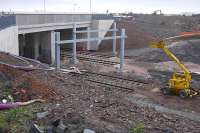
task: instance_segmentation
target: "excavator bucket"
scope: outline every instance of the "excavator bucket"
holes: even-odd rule
[[[165,46],[165,45],[164,41],[154,42],[154,41],[150,43],[150,48],[164,48]]]

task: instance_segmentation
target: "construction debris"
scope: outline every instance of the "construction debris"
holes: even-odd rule
[[[95,133],[95,132],[89,129],[84,129],[83,133]]]
[[[6,103],[0,104],[0,110],[4,110],[16,108],[22,106],[26,106],[33,103],[38,102],[44,102],[44,100],[40,99],[34,99],[36,100],[31,100],[26,102],[22,102],[10,103]]]
[[[68,69],[59,69],[64,72],[63,73],[67,74],[68,73],[76,73],[81,74],[81,71],[76,67],[71,67]]]
[[[46,111],[44,112],[38,112],[37,114],[37,118],[40,119],[45,117],[50,114],[48,113],[50,112]]]

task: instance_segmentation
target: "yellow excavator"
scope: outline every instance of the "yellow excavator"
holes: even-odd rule
[[[165,95],[167,95],[173,93],[179,95],[181,98],[192,97],[196,95],[198,95],[198,91],[194,90],[191,86],[192,77],[189,71],[184,65],[184,64],[180,62],[180,61],[166,46],[165,42],[162,40],[163,41],[159,41],[151,42],[150,48],[157,48],[162,49],[169,58],[176,62],[183,72],[174,72],[171,79],[169,80],[167,85],[165,87],[161,88],[162,93]]]

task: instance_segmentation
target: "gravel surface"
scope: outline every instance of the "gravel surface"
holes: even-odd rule
[[[40,81],[40,84],[36,84],[34,88],[39,91],[35,91],[34,97],[39,96],[48,96],[45,94],[53,94],[50,92],[56,92],[56,95],[49,95],[49,100],[44,104],[39,106],[37,110],[40,112],[43,111],[47,111],[51,114],[42,119],[35,119],[32,121],[42,127],[47,127],[51,123],[53,118],[58,118],[63,120],[63,124],[72,128],[69,130],[80,132],[84,130],[82,129],[88,128],[100,133],[104,132],[109,133],[128,133],[131,127],[140,122],[142,122],[145,126],[145,132],[153,132],[157,133],[164,132],[194,132],[198,133],[200,129],[199,122],[194,121],[168,113],[160,113],[152,108],[146,107],[142,107],[135,104],[128,100],[127,101],[127,97],[132,97],[136,94],[141,92],[137,91],[131,92],[127,91],[116,88],[103,86],[87,82],[83,79],[72,77],[70,75],[52,71],[47,72],[43,71],[23,72],[18,72],[16,71],[12,73],[12,76],[15,72],[15,77],[22,75],[28,75],[23,77],[23,79],[28,79],[32,78]],[[132,89],[138,90],[142,90],[145,88],[136,86]],[[30,91],[28,91],[25,93],[33,95]],[[11,72],[10,69],[7,69],[7,73]],[[6,70],[0,69],[3,73]],[[32,80],[25,81],[32,83]],[[57,96],[62,97],[57,100]],[[35,88],[41,87],[39,90]],[[148,91],[145,93],[149,93]],[[144,93],[140,93],[143,95]],[[35,106],[33,109],[35,110]],[[32,110],[30,107],[30,111]]]
[[[85,120],[88,126],[97,132],[115,133],[128,132],[131,127],[135,124],[142,121],[145,125],[145,132],[165,132],[169,131],[176,132],[199,132],[200,129],[199,122],[197,122],[186,119],[173,115],[166,113],[160,113],[151,108],[145,107],[141,107],[127,100],[127,96],[128,97],[134,96],[135,92],[132,93],[114,88],[107,87],[89,83],[89,84],[83,80],[77,81],[75,77],[73,78],[69,76],[60,74],[62,81],[59,81],[55,79],[50,80],[57,86],[57,92],[65,97],[62,100],[53,102],[46,105],[50,110],[53,110],[53,113],[59,116],[67,116],[67,114],[73,112],[77,113],[82,116]],[[135,87],[136,90],[141,88]],[[54,106],[58,104],[60,106]],[[190,126],[186,125],[190,123]]]

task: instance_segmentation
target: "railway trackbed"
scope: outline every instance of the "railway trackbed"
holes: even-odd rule
[[[114,55],[110,54],[106,54],[93,52],[83,51],[85,52],[78,52],[78,54],[86,55],[96,57],[105,58],[109,58],[116,57]]]
[[[87,62],[91,62],[100,64],[105,65],[116,65],[120,63],[118,62],[109,60],[109,58],[115,57],[111,55],[104,55],[86,52],[81,52],[77,54],[78,61],[79,60]],[[61,56],[63,57],[72,58],[72,54],[63,52]]]
[[[116,62],[103,59],[98,58],[84,57],[79,56],[78,59],[79,59],[83,61],[92,62],[105,65],[116,65],[120,63]]]
[[[78,77],[87,81],[90,82],[101,85],[113,87],[127,90],[132,91],[134,91],[134,87],[141,87],[145,85],[148,85],[148,83],[143,81],[131,79],[126,78],[117,76],[113,76],[99,73],[97,73],[86,71],[81,74],[77,74],[73,73],[73,76],[78,76]]]

